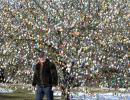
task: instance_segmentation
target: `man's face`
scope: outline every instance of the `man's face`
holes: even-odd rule
[[[45,56],[43,57],[39,57],[38,59],[41,63],[45,62],[46,58]]]

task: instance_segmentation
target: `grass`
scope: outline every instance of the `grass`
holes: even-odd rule
[[[32,93],[32,90],[28,90],[27,86],[28,87],[27,85],[24,89],[22,87],[24,86],[18,85],[12,85],[8,86],[10,85],[5,86],[1,86],[0,84],[0,88],[1,87],[9,89],[7,88],[12,89],[18,88],[17,89],[14,93],[6,94],[0,94],[0,100],[35,100],[35,94]],[[90,93],[104,93],[113,92],[111,93],[115,92],[119,92],[114,90],[115,89],[110,90],[106,90],[98,88],[87,88],[88,91],[90,91]],[[59,99],[55,97],[54,100],[61,100]],[[46,99],[45,99],[43,100],[48,100]],[[76,91],[75,89],[74,91]]]
[[[26,89],[28,88],[22,89],[22,87],[20,86],[18,86],[16,91],[14,93],[4,94],[0,94],[0,100],[35,100],[34,97],[35,99],[35,95],[34,94],[30,94],[33,92]],[[13,87],[14,86],[10,87],[13,88]]]
[[[24,89],[22,88],[23,86],[18,85],[14,86],[12,85],[10,86],[0,86],[1,88],[5,88],[9,89],[7,88],[12,89],[17,88],[17,90],[13,93],[4,94],[0,94],[0,100],[35,100],[35,94],[33,94],[32,90],[28,90],[27,86],[28,87],[27,85]],[[59,99],[55,97],[54,100],[59,100]],[[47,100],[45,97],[43,100]]]

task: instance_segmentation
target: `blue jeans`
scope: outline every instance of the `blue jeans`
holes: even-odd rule
[[[36,95],[36,100],[43,100],[44,95],[48,96],[47,97],[47,100],[53,100],[53,94],[52,87],[50,86],[39,85],[37,86]]]

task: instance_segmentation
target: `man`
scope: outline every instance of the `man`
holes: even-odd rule
[[[32,85],[37,88],[36,91],[36,100],[42,100],[42,99],[44,96],[45,95],[47,96],[47,100],[53,100],[53,97],[52,86],[56,86],[58,83],[58,79],[56,67],[54,63],[52,62],[50,62],[50,60],[46,58],[46,56],[44,52],[42,52],[39,57],[38,59],[38,63],[36,65],[34,72],[33,80]]]

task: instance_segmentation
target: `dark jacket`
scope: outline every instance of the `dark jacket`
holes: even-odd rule
[[[50,86],[56,86],[58,83],[58,77],[56,67],[54,63],[49,61],[49,59],[46,59],[46,60],[43,66],[42,75],[42,81],[41,83],[40,76],[40,63],[37,63],[35,69],[33,79],[32,85],[34,86],[38,85],[42,85],[40,84],[43,83],[43,85]]]

